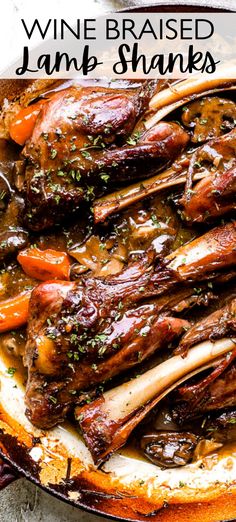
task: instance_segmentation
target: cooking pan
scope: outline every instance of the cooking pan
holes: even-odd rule
[[[196,522],[200,520],[204,522],[235,520],[236,510],[236,454],[229,455],[222,459],[220,464],[209,463],[209,469],[203,470],[196,465],[192,465],[185,471],[179,469],[160,471],[153,465],[124,454],[115,454],[102,469],[97,470],[93,465],[91,455],[78,435],[69,425],[55,428],[48,432],[38,430],[31,425],[24,415],[24,391],[19,384],[15,387],[14,377],[7,375],[4,359],[0,357],[0,373],[1,379],[0,402],[0,454],[3,459],[0,463],[0,489],[23,476],[56,497],[76,507],[117,520],[144,522],[167,522],[175,520],[179,522]],[[161,2],[155,4],[130,8],[128,12],[161,12],[182,11],[195,12],[200,11],[197,0],[189,5],[161,5]],[[5,80],[0,82],[0,103],[6,98],[17,98],[30,83],[26,81]],[[214,6],[214,2],[206,2],[206,6],[200,9],[206,12],[223,11]],[[183,484],[183,473],[187,473],[188,487]]]

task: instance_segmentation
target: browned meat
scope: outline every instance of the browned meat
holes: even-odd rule
[[[31,138],[27,143],[22,153],[28,159],[29,165],[26,171],[27,197],[27,222],[29,227],[36,230],[47,227],[59,221],[67,215],[77,211],[82,201],[89,201],[93,199],[96,191],[106,190],[112,180],[126,181],[130,179],[149,176],[153,171],[168,163],[182,150],[189,140],[188,134],[178,125],[174,123],[161,122],[155,128],[143,133],[137,132],[132,135],[136,122],[146,107],[154,89],[155,82],[144,82],[141,86],[124,90],[96,87],[71,87],[55,94],[43,107],[38,118]]]
[[[176,352],[179,353],[186,354],[187,350],[192,346],[207,339],[213,340],[221,338],[233,333],[236,331],[236,299],[233,299],[222,308],[214,312],[209,316],[197,323],[183,336]]]
[[[175,421],[179,423],[202,414],[202,410],[198,411],[196,405],[201,400],[206,387],[229,366],[235,356],[232,352],[234,348],[234,341],[229,339],[220,339],[214,343],[207,341],[204,346],[200,343],[192,348],[185,359],[180,356],[171,357],[160,364],[131,380],[106,391],[91,403],[76,407],[75,414],[83,434],[85,441],[93,456],[95,463],[100,464],[105,460],[115,451],[125,444],[130,434],[152,409],[158,405],[162,399],[182,382],[210,367],[216,368],[202,385],[202,390],[196,388],[195,401],[177,403],[173,413]],[[233,382],[232,378],[227,405],[231,404],[233,396],[232,392]],[[166,437],[166,450],[168,447],[168,437]],[[172,398],[173,405],[177,393]],[[192,388],[187,392],[193,392]],[[155,452],[155,440],[153,449]],[[218,402],[218,406],[222,403]],[[164,440],[163,445],[165,450]]]
[[[234,362],[227,370],[223,364],[222,367],[201,382],[188,388],[187,386],[179,390],[179,401],[177,401],[173,411],[173,418],[180,424],[211,411],[230,408],[236,406],[236,366]],[[218,376],[220,372],[222,375]]]
[[[183,208],[183,217],[189,221],[198,222],[208,221],[235,209],[235,164],[236,142],[236,129],[234,129],[226,135],[212,140],[197,149],[191,158],[187,173],[186,183],[184,197],[179,201]],[[196,175],[203,177],[194,187],[193,182]]]
[[[192,241],[188,244],[171,253],[166,259],[168,269],[174,271],[180,281],[188,279],[191,280],[201,280],[209,276],[209,274],[227,266],[235,266],[236,258],[236,223],[234,220],[232,223],[211,229],[208,233]]]
[[[182,216],[186,221],[195,222],[213,221],[217,217],[235,209],[235,173],[236,129],[221,137],[222,129],[214,128],[214,114],[212,127],[205,129],[206,134],[202,135],[203,139],[211,139],[208,143],[197,148],[191,155],[185,152],[179,156],[177,160],[167,170],[148,179],[125,188],[121,188],[110,194],[101,197],[95,200],[93,207],[95,223],[103,222],[111,215],[143,199],[170,188],[177,190],[185,183],[185,189],[184,196],[178,201],[182,207]],[[193,127],[197,133],[196,139],[199,137],[198,131],[201,124],[195,126],[193,121]],[[221,120],[216,115],[217,127]],[[188,118],[192,111],[186,111]],[[195,102],[201,106],[200,113],[202,109],[201,102]],[[212,136],[220,136],[213,139]],[[229,130],[230,126],[224,129]]]
[[[147,106],[150,97],[155,87],[154,82],[144,83],[138,86],[130,82],[130,88],[125,89],[117,89],[95,86],[91,87],[73,86],[55,93],[44,106],[40,113],[31,138],[25,147],[24,154],[31,159],[32,163],[37,164],[40,158],[40,164],[43,169],[61,167],[64,160],[74,159],[87,140],[89,146],[93,145],[88,136],[100,137],[97,144],[98,148],[100,140],[107,144],[118,143],[124,143],[126,138],[132,133],[138,117]],[[57,152],[54,158],[50,157],[50,150],[55,148]],[[77,154],[70,154],[76,151],[70,148],[75,141]]]
[[[214,344],[208,340],[204,345],[204,349],[201,343],[192,348],[185,359],[180,356],[171,357],[160,364],[131,380],[106,391],[93,401],[85,405],[76,407],[75,414],[83,434],[85,441],[91,452],[96,464],[101,464],[115,451],[125,444],[130,434],[152,409],[158,405],[163,397],[172,391],[180,383],[201,372],[208,367],[220,366],[218,373],[232,360],[231,352],[235,343],[229,339],[221,339]],[[224,356],[227,352],[228,356],[225,361],[218,356]],[[193,417],[194,407],[192,403],[190,411]]]
[[[226,407],[231,407],[236,405],[236,383],[235,379],[236,373],[236,367],[234,362],[236,355],[236,350],[226,355],[228,356],[208,375],[198,382],[193,384],[189,384],[179,389],[176,398],[177,404],[174,410],[174,417],[178,422],[182,423],[190,418],[198,416],[205,412]],[[186,351],[191,346],[207,339],[214,340],[228,336],[234,337],[236,330],[236,299],[234,299],[223,308],[215,312],[192,327],[182,339],[177,352]]]
[[[77,283],[43,283],[34,292],[31,300],[27,347],[25,362],[29,370],[26,400],[28,414],[33,423],[42,427],[52,426],[62,419],[75,398],[76,392],[102,382],[145,359],[161,346],[167,344],[182,333],[189,326],[185,320],[173,318],[172,313],[194,303],[190,293],[182,294],[164,301],[151,303],[145,300],[149,297],[159,295],[180,283],[217,276],[220,270],[235,264],[236,252],[233,247],[236,243],[236,226],[232,223],[213,230],[165,258],[162,266],[154,260],[152,251],[144,260],[133,263],[117,275],[101,278],[83,277]]]
[[[236,165],[234,167],[223,172],[217,172],[208,176],[195,185],[190,198],[181,200],[184,205],[184,216],[187,221],[196,222],[202,222],[225,214],[236,209]]]
[[[134,287],[135,294],[126,300],[119,284],[119,290],[114,284],[111,295],[102,281],[85,279],[82,284],[66,284],[60,289],[60,283],[50,283],[41,285],[34,291],[31,306],[32,317],[29,322],[27,350],[25,361],[29,369],[29,377],[26,396],[26,403],[31,421],[41,427],[49,427],[63,419],[68,408],[75,399],[76,392],[100,383],[127,369],[137,365],[165,343],[169,343],[184,332],[190,326],[187,321],[170,316],[168,306],[163,307],[151,303],[132,306],[132,302],[142,300],[142,292]],[[127,287],[128,281],[122,286]],[[129,283],[132,288],[132,279]]]

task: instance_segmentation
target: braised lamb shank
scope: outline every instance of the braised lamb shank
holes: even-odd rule
[[[235,265],[236,257],[236,226],[234,222],[214,229],[177,250],[159,262],[151,250],[145,259],[133,263],[117,275],[101,278],[83,277],[77,282],[50,282],[39,285],[32,294],[25,361],[29,372],[26,397],[27,414],[33,423],[41,427],[49,427],[62,420],[73,403],[77,392],[106,380],[143,360],[163,345],[167,346],[175,337],[180,336],[189,325],[186,321],[172,316],[177,303],[184,300],[184,295],[176,293],[176,299],[167,299],[164,305],[157,302],[152,303],[146,299],[161,295],[173,288],[177,290],[196,281],[207,281],[218,277],[227,269]],[[194,289],[186,297],[195,294]]]
[[[112,453],[125,444],[129,435],[140,422],[160,401],[171,389],[176,388],[177,383],[186,379],[205,368],[211,368],[211,373],[199,383],[181,388],[173,393],[172,403],[177,400],[177,403],[172,415],[183,431],[182,423],[206,412],[224,407],[230,407],[235,406],[235,366],[233,362],[236,356],[235,343],[235,312],[236,300],[234,299],[228,305],[209,316],[191,329],[186,333],[187,345],[194,346],[188,352],[184,359],[177,355],[132,380],[106,392],[92,402],[76,409],[76,416],[81,427],[83,435],[96,463],[101,464]],[[199,437],[190,432],[164,433],[156,431],[143,437],[141,441],[141,446],[145,454],[151,460],[166,467],[173,467],[186,464],[191,458]],[[215,330],[214,335],[215,343],[210,340],[210,330],[214,324]],[[178,402],[178,391],[182,402]],[[216,357],[221,354],[221,359]]]
[[[27,225],[34,230],[39,230],[59,222],[69,213],[75,213],[83,201],[91,201],[100,189],[106,190],[110,183],[125,181],[135,178],[145,178],[162,166],[169,163],[184,147],[189,139],[188,134],[176,123],[161,122],[156,126],[148,131],[143,130],[133,133],[136,123],[146,108],[155,88],[155,82],[148,81],[135,88],[130,81],[130,88],[124,89],[73,86],[54,94],[42,108],[36,121],[32,136],[27,142],[22,155],[27,159],[28,165],[26,170],[27,202]],[[50,214],[47,212],[50,204]]]

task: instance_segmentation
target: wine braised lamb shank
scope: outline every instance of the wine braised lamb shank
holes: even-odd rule
[[[217,278],[221,273],[235,265],[236,257],[236,226],[235,222],[214,229],[168,256],[160,263],[155,260],[155,256],[151,251],[147,258],[132,264],[117,275],[104,278],[81,277],[80,281],[75,283],[51,282],[39,285],[32,294],[25,361],[29,372],[26,396],[27,414],[33,423],[41,427],[50,427],[64,418],[78,391],[107,380],[126,369],[140,362],[162,345],[166,345],[174,338],[181,335],[189,325],[186,321],[170,316],[174,306],[171,300],[168,310],[168,298],[165,305],[149,304],[147,298],[157,296],[186,284]],[[179,300],[183,301],[181,294]]]
[[[192,348],[181,362],[181,357],[177,355],[133,380],[105,393],[93,402],[76,409],[76,416],[80,424],[84,437],[96,463],[100,464],[114,451],[124,445],[129,435],[140,422],[178,382],[198,372],[198,368],[213,367],[212,371],[204,380],[197,384],[179,389],[179,394],[183,402],[172,411],[173,417],[183,430],[183,421],[191,420],[201,413],[224,407],[230,407],[235,406],[235,366],[233,362],[236,356],[235,343],[235,311],[236,301],[235,299],[225,307],[187,331],[185,335],[187,339],[187,347],[191,343]],[[162,454],[162,465],[169,467],[186,464],[191,457],[191,451],[195,449],[198,437],[188,432],[174,434],[157,432],[141,439],[141,446],[147,456],[153,461],[160,463],[160,451],[169,451],[164,460]],[[208,319],[210,328],[214,325],[215,345],[209,338]],[[228,336],[223,342],[216,340],[221,339],[222,333]],[[178,389],[174,396],[173,402],[178,398]],[[224,356],[220,359],[216,359],[219,354]],[[220,328],[217,327],[220,318]],[[199,330],[199,337],[195,334]]]
[[[26,173],[27,197],[27,207],[26,211],[27,225],[34,230],[39,230],[59,222],[69,213],[75,213],[83,201],[91,201],[97,192],[115,182],[127,181],[134,178],[144,178],[171,161],[185,146],[189,139],[188,134],[175,123],[162,122],[148,131],[133,132],[138,119],[147,107],[155,87],[155,82],[144,82],[140,87],[132,87],[132,81],[128,89],[107,89],[99,87],[72,87],[54,94],[42,108],[38,117],[31,137],[27,142],[22,154],[29,161]]]

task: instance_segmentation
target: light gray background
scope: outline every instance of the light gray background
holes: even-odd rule
[[[91,515],[69,506],[57,500],[24,479],[22,479],[12,484],[6,489],[0,493],[0,522],[98,522],[104,522],[104,518]],[[150,3],[155,3],[155,0],[78,0],[81,17],[86,14],[86,5],[89,1],[89,7],[94,6],[94,13],[105,11],[110,11],[115,8],[120,8],[133,5],[140,5]],[[198,5],[218,5],[222,7],[229,7],[236,10],[236,0],[198,0]],[[24,4],[24,0],[8,0],[16,10]],[[189,0],[162,0],[162,3],[177,3],[188,4]],[[70,0],[63,0],[68,3]],[[33,5],[35,0],[32,0]]]

